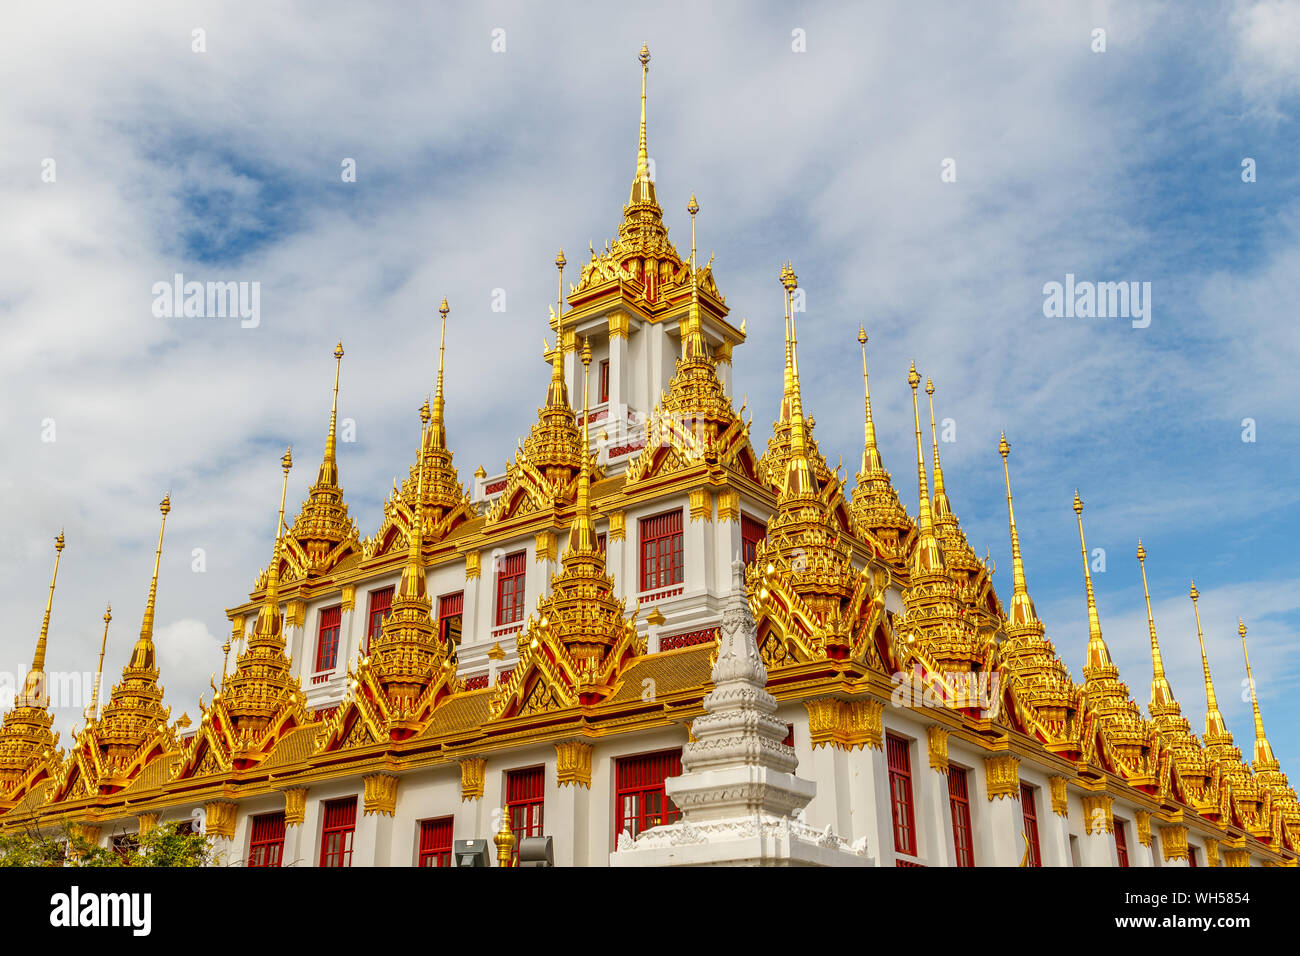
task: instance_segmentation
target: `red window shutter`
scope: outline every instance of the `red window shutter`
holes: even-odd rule
[[[341,617],[341,606],[335,606],[321,610],[318,640],[318,650],[316,664],[316,672],[322,672],[331,670],[336,666],[340,631]]]
[[[684,576],[682,521],[682,511],[678,509],[640,520],[641,562],[642,567],[641,580],[641,591],[650,591],[682,583]]]
[[[1188,849],[1188,863],[1189,867],[1198,867],[1199,865],[1197,858],[1197,851],[1195,847],[1189,846]]]
[[[766,524],[756,519],[742,513],[741,522],[742,550],[742,560],[747,566],[755,560],[758,543],[764,540],[766,535]]]
[[[367,649],[370,642],[377,638],[382,632],[382,626],[390,611],[395,589],[391,587],[370,591],[368,608]]]
[[[453,847],[453,817],[447,817],[422,821],[420,827],[420,837],[418,866],[423,867],[450,867]]]
[[[280,867],[282,863],[282,856],[285,831],[285,816],[283,812],[276,812],[253,817],[248,867]]]
[[[464,591],[440,596],[438,601],[439,633],[442,640],[458,644],[461,638],[464,600]]]
[[[497,577],[497,604],[496,625],[500,626],[517,622],[523,620],[526,570],[526,552],[520,551],[505,557],[501,561]]]
[[[1118,819],[1114,819],[1113,824],[1115,842],[1119,867],[1130,867],[1129,859],[1124,821]]]
[[[609,402],[609,359],[601,360],[600,367],[599,390],[600,402]]]
[[[511,861],[517,863],[519,844],[523,838],[543,835],[544,789],[545,782],[544,767],[507,771],[506,804],[516,841]]]
[[[648,829],[677,820],[680,816],[680,811],[667,796],[664,783],[667,778],[681,775],[681,749],[675,749],[619,759],[616,764],[616,801],[615,842],[625,830],[636,836]]]
[[[1021,782],[1020,789],[1021,799],[1025,830],[1025,836],[1028,846],[1028,857],[1026,862],[1028,866],[1037,867],[1041,866],[1041,860],[1039,838],[1037,823],[1035,788]]]
[[[886,741],[894,830],[895,852],[916,855],[916,834],[910,764],[910,742],[903,738],[887,734]]]
[[[958,767],[950,766],[948,773],[948,783],[954,838],[956,865],[960,867],[974,867],[973,836],[969,800],[967,770]]]
[[[353,797],[326,802],[323,806],[324,816],[322,836],[320,867],[350,867],[352,856],[356,815],[357,797]]]

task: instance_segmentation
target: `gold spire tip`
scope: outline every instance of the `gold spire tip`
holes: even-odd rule
[[[423,404],[420,409],[420,416],[422,423],[427,425],[431,419],[432,415],[428,396],[426,396]]]
[[[1009,454],[1010,447],[1005,437],[1005,432],[1000,434],[999,449],[998,447],[999,453],[1005,460]]]
[[[340,339],[333,353],[336,360],[341,360],[345,353]]]
[[[643,44],[638,57],[644,69],[648,70],[648,65],[650,61],[651,57],[650,53],[648,49],[648,45],[643,43]]]
[[[1076,488],[1073,501],[1073,509],[1077,515],[1081,515],[1083,508],[1083,503]]]
[[[931,379],[927,378],[926,383],[926,388],[925,390],[927,395],[932,396],[935,392],[935,388]]]
[[[291,450],[291,445],[286,447],[286,451],[282,457],[281,462],[282,469],[283,469],[286,476],[291,469],[293,465]]]
[[[868,340],[868,337],[864,326],[860,325],[858,336],[858,340],[861,345],[865,346]]]
[[[908,381],[911,388],[915,391],[920,382],[920,378],[913,361],[910,367],[908,375]]]
[[[59,553],[64,549],[65,541],[64,531],[61,529],[60,533],[56,537],[55,541],[56,547],[56,552]]]
[[[697,214],[700,208],[694,193],[692,193],[687,207],[687,212],[693,217]]]
[[[439,313],[444,319],[449,312],[449,308],[446,297],[444,295],[439,308]]]

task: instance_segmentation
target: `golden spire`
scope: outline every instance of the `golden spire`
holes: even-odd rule
[[[444,381],[445,337],[447,318],[449,307],[445,296],[440,305],[439,312],[441,319],[440,344],[436,382],[431,414],[431,425],[426,439],[434,449],[446,449]],[[424,448],[424,443],[422,438],[422,448]]]
[[[338,486],[338,472],[336,458],[336,436],[337,408],[341,363],[344,351],[340,340],[333,353],[336,363],[329,427],[323,460],[318,472],[317,485],[330,486]]]
[[[788,426],[793,414],[794,393],[797,386],[797,382],[794,370],[793,316],[791,306],[791,294],[797,286],[797,278],[793,276],[792,264],[788,263],[781,269],[781,280],[784,285],[791,283],[786,289],[785,304],[785,329],[784,333],[785,359],[783,374],[783,393],[778,424]]]
[[[551,409],[563,408],[565,412],[571,413],[567,388],[564,377],[564,362],[567,350],[565,346],[565,333],[559,321],[560,315],[557,311],[557,338],[555,347],[551,354],[552,376],[547,395],[547,406]],[[559,274],[560,302],[562,306],[563,270],[566,262],[562,248],[554,261]]]
[[[862,458],[862,474],[867,475],[878,470],[883,470],[883,463],[878,449],[869,393],[866,346],[868,339],[865,327],[860,325],[858,340],[861,346],[864,390],[865,415],[864,420],[864,446]]]
[[[340,543],[357,537],[357,528],[349,515],[340,484],[336,454],[337,444],[337,411],[341,365],[344,351],[340,341],[333,352],[336,364],[333,386],[329,428],[323,456],[315,483],[310,486],[307,497],[293,522],[290,535],[306,554],[308,574],[318,574],[327,570],[331,556]]]
[[[56,558],[42,623],[31,670],[28,676],[23,697],[23,706],[40,707],[45,706],[44,689],[45,685],[44,672],[49,625],[52,609],[52,603],[62,551],[66,544],[62,529],[55,540],[56,548]]]
[[[150,587],[139,638],[132,653],[128,667],[144,670],[153,668],[155,656],[153,636],[157,584],[166,517],[171,509],[168,493],[160,503],[159,507],[162,517]]]
[[[1014,627],[1022,627],[1040,624],[1033,602],[1027,590],[1027,583],[1014,513],[1012,493],[1009,475],[1008,459],[1010,447],[1003,432],[999,442],[999,452],[1003,460],[1013,564],[1013,595],[1009,622]]]
[[[1078,526],[1084,570],[1089,624],[1089,637],[1087,659],[1089,668],[1113,668],[1114,666],[1107,647],[1103,639],[1097,611],[1081,517],[1083,507],[1083,503],[1076,489],[1073,504]]]
[[[913,362],[909,369],[908,380],[912,393],[913,402],[919,490],[919,516],[918,525],[919,535],[912,558],[912,573],[917,576],[942,571],[945,566],[942,552],[935,534],[924,459],[917,390],[921,379]]]
[[[597,551],[596,536],[590,515],[590,477],[588,465],[585,456],[579,473],[575,519],[570,531],[569,552],[593,553]],[[589,369],[592,359],[592,352],[585,337],[582,342],[581,359],[584,371],[583,380],[583,419],[582,440],[584,449],[589,447]]]
[[[1257,698],[1256,689],[1251,670],[1245,637],[1248,630],[1240,617],[1238,631],[1241,639],[1247,672],[1255,725],[1254,766],[1255,771],[1276,771],[1280,769],[1280,765],[1274,754],[1266,736]]]
[[[104,629],[96,674],[89,703],[84,713],[85,718],[89,721],[98,717],[99,713],[99,699],[107,637],[109,626],[112,619],[111,603],[107,606],[104,618]]]
[[[271,643],[282,646],[278,591],[280,576],[280,562],[284,522],[284,514],[288,475],[293,465],[290,445],[280,460],[283,472],[282,489],[272,560],[267,573],[267,582],[262,606],[249,647]]]
[[[787,320],[787,375],[792,385],[789,393],[790,433],[790,453],[786,468],[785,490],[788,495],[810,494],[814,489],[808,457],[808,438],[803,415],[797,361],[797,339],[792,304],[792,296],[797,287],[797,276],[788,262],[781,272],[781,281],[784,289]]]
[[[1198,592],[1193,581],[1189,593],[1193,604],[1203,668],[1207,705],[1205,739],[1207,744],[1226,739],[1230,745],[1231,737],[1218,706],[1206,653],[1201,623],[1199,617]]]
[[[639,54],[639,60],[642,66],[641,95],[641,104],[637,166],[635,184],[649,184],[649,195],[653,199],[653,185],[650,184],[646,126],[646,93],[649,61],[651,59],[647,44],[643,44]],[[636,200],[638,192],[634,184],[631,202]]]
[[[408,556],[398,587],[398,595],[407,598],[423,598],[426,586],[421,554],[423,543],[423,507],[418,504],[412,510],[412,520],[408,538]],[[425,449],[428,428],[432,415],[427,400],[420,410],[421,434],[417,472],[416,503],[423,502],[425,462]]]
[[[1178,706],[1165,674],[1152,611],[1145,568],[1146,552],[1139,538],[1136,555],[1140,565],[1142,577],[1153,663],[1153,677],[1149,710],[1153,716],[1178,710]]]
[[[696,264],[696,216],[700,207],[693,192],[687,207],[691,219],[691,253],[690,262],[691,284],[691,305],[682,339],[683,359],[687,361],[700,361],[707,358],[707,351],[704,344],[702,324],[700,319]]]
[[[934,513],[936,521],[942,520],[953,514],[950,503],[946,493],[940,458],[933,398],[935,388],[931,380],[927,378],[926,385],[926,391],[929,402],[930,424],[932,439],[934,483]]]

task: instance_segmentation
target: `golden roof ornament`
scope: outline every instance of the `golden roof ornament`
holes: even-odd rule
[[[336,362],[329,425],[323,458],[316,479],[293,523],[288,547],[293,551],[294,564],[302,565],[307,575],[319,575],[335,565],[358,540],[359,534],[355,521],[350,517],[339,480],[337,460],[337,412],[340,375],[344,350],[340,340],[333,353]]]
[[[1089,630],[1087,661],[1083,669],[1085,679],[1083,689],[1085,699],[1098,715],[1106,731],[1105,739],[1120,762],[1119,770],[1129,777],[1143,777],[1152,775],[1152,729],[1148,727],[1137,706],[1131,699],[1127,686],[1119,680],[1119,672],[1110,655],[1102,635],[1090,571],[1090,564],[1082,524],[1083,503],[1076,489],[1073,504],[1079,533],[1084,570]]]
[[[83,714],[87,721],[97,718],[99,714],[99,703],[100,691],[109,625],[112,619],[110,602],[103,617],[104,627],[96,674],[89,703]]]
[[[873,545],[878,556],[900,569],[906,567],[906,557],[911,539],[915,534],[915,524],[905,510],[892,483],[890,474],[884,469],[877,443],[868,383],[866,347],[868,337],[864,326],[860,326],[858,337],[862,354],[864,395],[864,441],[861,468],[856,477],[856,486],[853,490],[851,512],[855,531]]]
[[[1050,749],[1059,753],[1073,753],[1079,750],[1080,722],[1082,715],[1081,695],[1051,641],[1045,638],[1045,630],[1029,594],[1013,504],[1008,461],[1010,446],[1003,433],[1000,438],[998,451],[1003,461],[1013,568],[1013,597],[1005,625],[1006,639],[999,647],[999,662],[1014,697],[1023,702],[1028,712],[1024,719]]]
[[[53,755],[58,741],[58,734],[52,731],[53,716],[49,709],[49,699],[46,693],[45,661],[52,604],[62,552],[65,545],[65,534],[61,531],[55,540],[56,558],[47,600],[31,669],[27,676],[23,690],[0,724],[0,809],[11,805],[46,773],[41,762]]]
[[[189,776],[212,763],[224,770],[256,766],[270,754],[278,740],[294,728],[308,721],[304,696],[287,649],[279,593],[284,541],[284,513],[288,476],[293,464],[291,448],[281,458],[283,477],[273,556],[265,575],[265,588],[258,617],[242,653],[237,654],[235,670],[225,679],[209,706],[203,708],[200,730],[187,746],[180,776]]]
[[[797,342],[791,300],[798,280],[789,262],[780,273],[787,324],[786,402],[787,426],[779,454],[783,469],[776,511],[769,520],[765,539],[756,546],[755,556],[746,574],[748,590],[761,598],[757,612],[760,654],[768,668],[818,658],[841,660],[867,652],[868,635],[875,630],[867,621],[883,613],[883,596],[877,594],[869,567],[858,573],[853,566],[851,548],[844,533],[851,525],[837,472],[829,471],[810,437],[811,423],[804,416],[798,372]]]
[[[935,388],[931,380],[927,378],[926,389],[929,407],[935,489],[933,501],[933,510],[935,530],[943,549],[946,567],[957,585],[962,602],[969,610],[985,619],[986,623],[995,627],[1001,610],[986,567],[979,559],[970,545],[951,506],[947,493],[940,457],[933,397]]]
[[[1154,717],[1180,714],[1180,708],[1175,698],[1165,673],[1152,611],[1145,567],[1146,551],[1139,538],[1136,554],[1141,570],[1152,657],[1153,674],[1149,712]]]
[[[1206,654],[1203,633],[1199,616],[1199,593],[1193,581],[1188,594],[1192,600],[1202,663],[1206,698],[1206,723],[1203,737],[1207,748],[1215,752],[1227,753],[1235,750],[1231,733],[1227,730],[1225,722],[1219,709]]]
[[[428,592],[423,556],[424,524],[420,509],[414,509],[407,544],[407,558],[388,614],[363,659],[348,671],[349,696],[318,736],[318,750],[331,750],[368,741],[406,739],[422,731],[435,709],[445,697],[464,688],[457,675],[455,643],[441,635],[431,615],[433,604]],[[436,399],[432,414],[421,411],[420,459],[416,469],[416,501],[424,496],[423,477],[427,470],[423,459],[431,453],[428,433],[439,421],[440,404]]]
[[[752,477],[755,466],[753,451],[749,444],[747,426],[733,408],[706,341],[701,315],[700,278],[703,271],[695,267],[695,216],[701,208],[693,194],[687,208],[692,224],[692,250],[688,268],[691,299],[685,319],[679,324],[682,352],[667,390],[649,418],[645,449],[629,465],[625,476],[628,485],[675,470],[700,466],[721,484],[724,469],[734,469]]]
[[[148,763],[177,746],[175,736],[167,727],[171,709],[163,706],[163,689],[158,683],[159,674],[153,637],[158,578],[166,518],[172,508],[167,494],[159,505],[161,520],[153,570],[139,637],[123,670],[121,682],[113,687],[109,701],[98,719],[89,719],[78,740],[77,758],[80,770],[91,787],[110,793],[125,787]]]
[[[625,600],[614,596],[614,580],[606,570],[605,555],[597,541],[592,519],[590,493],[591,465],[585,462],[578,476],[575,514],[559,570],[552,576],[550,593],[542,596],[517,639],[518,662],[491,702],[492,717],[526,716],[594,702],[609,694],[632,658],[645,652],[645,640],[636,636],[635,615],[627,619]],[[582,440],[585,448],[589,437],[589,368],[592,358],[591,349],[584,339],[580,354],[584,369]]]
[[[912,392],[917,463],[919,512],[918,533],[911,556],[908,584],[903,590],[904,613],[895,621],[895,630],[906,643],[908,653],[934,679],[942,682],[945,675],[985,669],[994,647],[981,640],[969,615],[961,608],[958,588],[946,565],[944,552],[935,531],[926,473],[917,393],[920,377],[913,362],[909,369],[908,382]],[[953,696],[964,704],[968,703],[958,688]]]
[[[1238,632],[1241,639],[1253,712],[1255,732],[1254,755],[1254,768],[1257,772],[1275,772],[1281,769],[1266,736],[1258,702],[1256,688],[1251,669],[1246,642],[1247,629],[1243,619],[1239,618]]]

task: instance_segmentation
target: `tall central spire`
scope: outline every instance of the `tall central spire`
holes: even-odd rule
[[[883,463],[878,449],[869,390],[866,345],[868,338],[865,327],[860,325],[858,339],[861,349],[864,391],[864,444],[861,469],[863,476],[883,470]]]
[[[1280,766],[1266,737],[1245,639],[1247,631],[1244,621],[1239,618],[1238,632],[1241,639],[1247,672],[1255,726],[1254,761],[1254,768],[1257,772],[1279,770]]]
[[[99,700],[108,631],[112,619],[111,604],[109,604],[104,615],[104,629],[102,638],[97,670],[92,689],[90,701],[84,712],[84,717],[88,720],[96,719],[99,715]]]
[[[336,432],[338,399],[341,362],[344,351],[340,340],[333,353],[336,361],[329,429],[322,463],[318,472],[317,485],[338,485],[338,472],[336,458]]]
[[[1152,611],[1145,569],[1146,552],[1139,538],[1136,555],[1140,565],[1142,578],[1152,656],[1153,672],[1149,710],[1153,717],[1169,713],[1176,713],[1179,708],[1165,674]]]
[[[797,288],[797,277],[791,264],[787,263],[780,274],[784,291],[787,328],[787,397],[789,404],[790,440],[790,454],[786,465],[785,492],[790,495],[807,494],[815,490],[809,465],[808,437],[803,412],[797,361],[797,337],[792,302],[793,293]]]
[[[134,669],[147,670],[154,667],[155,651],[153,641],[154,622],[158,577],[166,518],[171,509],[169,495],[164,496],[159,506],[162,517],[150,586],[139,638],[133,651],[129,666]]]
[[[584,458],[578,478],[575,518],[570,530],[569,553],[593,554],[597,552],[596,536],[592,522],[590,507],[590,475],[588,463]],[[584,448],[589,447],[589,421],[590,415],[589,392],[589,369],[592,359],[592,352],[585,338],[582,343],[581,360],[584,369],[583,382],[583,418],[582,439]]]
[[[275,647],[283,651],[282,623],[279,608],[279,588],[285,505],[288,475],[293,465],[291,447],[287,447],[281,461],[283,474],[281,499],[278,514],[275,540],[272,559],[267,575],[267,582],[263,600],[263,605],[255,626],[254,632],[248,643],[250,651],[255,645]]]
[[[647,97],[646,93],[649,63],[651,58],[648,46],[643,44],[638,56],[642,66],[641,85],[641,100],[638,150],[636,174],[629,198],[629,206],[641,203],[657,203],[654,186],[649,174],[649,164],[647,143],[646,107]]]

